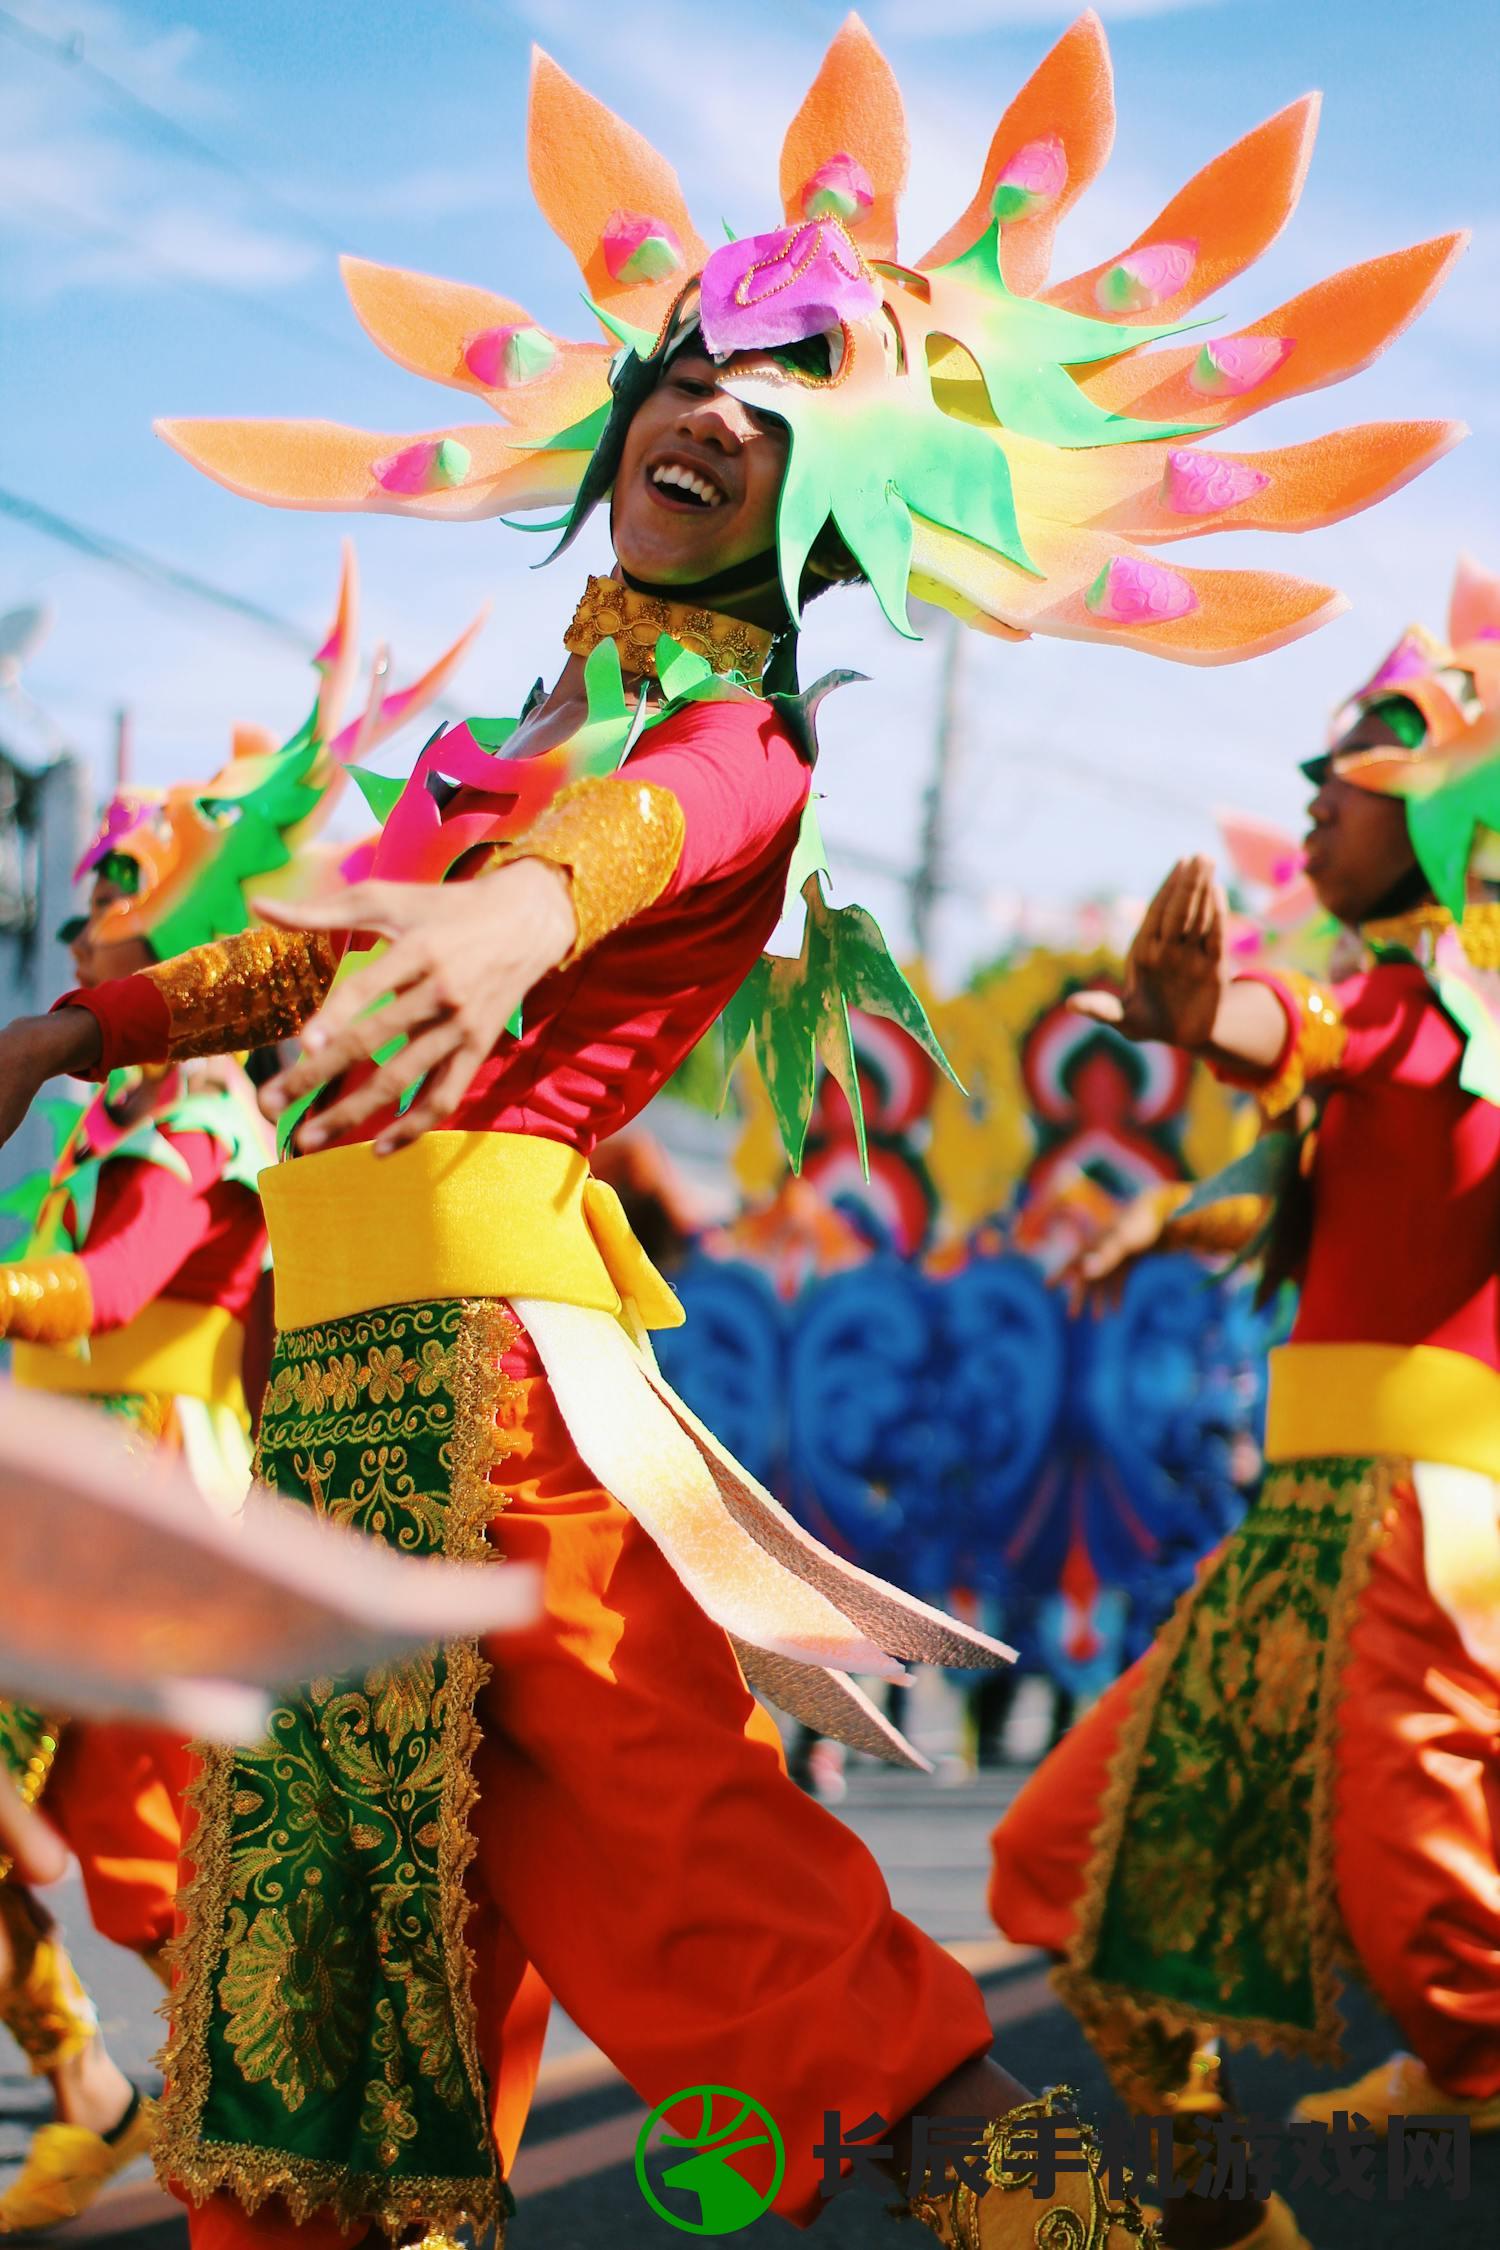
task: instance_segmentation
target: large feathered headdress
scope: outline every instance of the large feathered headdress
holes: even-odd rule
[[[792,442],[778,525],[784,590],[795,617],[801,560],[831,521],[903,631],[909,590],[1002,637],[1039,633],[1118,642],[1185,662],[1247,658],[1318,626],[1342,605],[1332,589],[1265,570],[1186,569],[1157,559],[1163,545],[1214,531],[1315,528],[1366,508],[1443,453],[1462,431],[1447,421],[1373,423],[1256,455],[1224,450],[1222,434],[1260,409],[1356,373],[1400,333],[1437,288],[1463,241],[1450,235],[1342,270],[1261,319],[1210,334],[1195,309],[1254,262],[1292,213],[1308,162],[1318,98],[1296,101],[1208,164],[1120,254],[1066,281],[1048,281],[1053,232],[1102,167],[1113,138],[1111,70],[1102,26],[1089,12],[1065,34],[1002,117],[969,205],[923,258],[904,263],[896,237],[908,148],[900,95],[889,67],[855,16],[840,30],[786,136],[780,165],[781,226],[709,252],[670,168],[648,143],[538,54],[531,89],[529,163],[538,204],[575,257],[607,342],[574,342],[545,331],[521,305],[486,290],[350,259],[343,271],[357,314],[378,345],[403,366],[481,400],[499,419],[408,435],[370,434],[327,422],[172,421],[160,427],[184,456],[235,490],[277,505],[466,519],[590,500],[589,472],[616,398],[687,321],[697,321],[715,353],[762,352],[817,334],[829,337],[826,375],[752,359],[735,370],[734,389],[787,422]]]
[[[312,662],[320,677],[316,699],[304,723],[282,744],[259,727],[235,727],[229,761],[212,778],[155,789],[124,787],[111,798],[75,871],[75,882],[101,869],[128,881],[129,890],[100,916],[95,935],[106,944],[143,937],[160,960],[251,926],[250,896],[303,898],[337,876],[336,855],[321,857],[315,840],[352,769],[441,694],[478,632],[482,616],[411,686],[387,693],[385,655],[377,656],[364,710],[347,724],[340,724],[358,662],[358,580],[353,549],[345,545],[335,620]]]
[[[1410,626],[1367,683],[1334,715],[1326,760],[1314,762],[1367,789],[1404,798],[1413,847],[1436,897],[1458,919],[1466,912],[1470,874],[1500,875],[1500,580],[1464,557],[1459,562],[1450,603],[1446,642],[1419,625]],[[1373,714],[1386,719],[1397,742],[1370,748],[1341,748],[1363,719]]]

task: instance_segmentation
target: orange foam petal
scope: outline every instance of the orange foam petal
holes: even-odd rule
[[[797,224],[805,217],[803,197],[807,183],[836,155],[847,155],[864,168],[874,192],[871,206],[845,222],[867,257],[892,260],[897,256],[897,212],[908,171],[909,149],[903,103],[893,71],[857,14],[850,14],[836,34],[812,84],[785,137],[780,159],[780,189],[786,221]]]
[[[1346,428],[1287,447],[1243,454],[1174,442],[1061,453],[1006,434],[1004,442],[1024,536],[1033,515],[1104,530],[1128,540],[1158,543],[1231,530],[1306,531],[1348,518],[1399,488],[1457,445],[1465,433],[1462,423],[1437,420],[1377,423]]]
[[[1483,637],[1488,638],[1500,633],[1500,577],[1486,572],[1466,553],[1459,558],[1450,604],[1448,631],[1451,645],[1456,649]]]
[[[539,331],[524,307],[487,290],[346,256],[340,264],[354,311],[369,335],[388,356],[412,372],[485,399],[515,430],[537,440],[570,426],[607,399],[610,346],[574,342]],[[554,364],[532,381],[498,384],[480,380],[465,357],[475,339],[508,328],[523,328],[545,337],[558,354]]]
[[[440,696],[464,659],[487,619],[487,603],[448,649],[414,682],[387,695],[376,718],[359,743],[359,756],[367,756],[402,728]]]
[[[1090,8],[1065,32],[1006,110],[991,142],[976,194],[958,220],[919,262],[924,269],[956,259],[985,232],[991,221],[990,201],[995,182],[1008,162],[1030,144],[1056,136],[1066,155],[1067,180],[1060,194],[1023,218],[1005,224],[1002,239],[1002,268],[1007,285],[1017,294],[1035,294],[1046,281],[1057,224],[1103,168],[1112,147],[1115,123],[1112,72],[1107,42],[1100,18]]]
[[[357,555],[352,541],[346,537],[341,546],[340,577],[334,618],[314,661],[321,667],[317,704],[316,728],[319,738],[326,741],[338,725],[358,664],[358,643],[359,581]]]
[[[965,614],[982,610],[1014,631],[1127,646],[1165,659],[1204,666],[1241,661],[1267,652],[1317,629],[1348,607],[1344,597],[1332,588],[1269,571],[1175,570],[1175,575],[1191,590],[1195,607],[1179,616],[1133,624],[1110,623],[1090,612],[1085,597],[1109,562],[1122,558],[1149,565],[1150,557],[1107,535],[1053,523],[1027,524],[1027,544],[1043,575],[1040,579],[956,534],[920,519],[916,524],[912,577],[913,592]]]
[[[239,495],[270,505],[306,510],[385,513],[454,520],[477,519],[512,510],[567,505],[575,495],[588,454],[519,451],[504,430],[492,425],[407,435],[370,433],[322,420],[158,420],[156,432],[194,466]],[[376,481],[375,464],[415,445],[442,439],[455,440],[468,451],[470,467],[462,482],[433,492],[392,492]]]
[[[231,731],[231,760],[257,758],[273,755],[279,746],[278,739],[270,729],[256,723],[236,722]]]
[[[655,329],[687,277],[701,268],[708,250],[694,226],[674,171],[645,138],[579,86],[539,48],[534,51],[529,114],[528,163],[532,187],[545,217],[576,259],[590,297],[642,327]],[[684,254],[681,270],[657,280],[623,281],[611,274],[601,246],[606,227],[617,212],[659,218],[674,232]]]
[[[1469,239],[1463,233],[1446,235],[1342,270],[1236,334],[1236,338],[1290,339],[1292,349],[1263,381],[1238,395],[1212,396],[1189,382],[1202,344],[1174,345],[1077,370],[1075,378],[1091,398],[1108,409],[1145,418],[1225,427],[1283,398],[1301,395],[1341,380],[1365,367],[1410,324],[1439,288]]]
[[[1300,196],[1316,133],[1320,96],[1311,93],[1283,109],[1221,154],[1195,176],[1121,254],[1045,292],[1049,301],[1076,313],[1122,321],[1160,323],[1178,317],[1255,261],[1284,226]],[[1192,245],[1193,267],[1182,287],[1127,309],[1108,302],[1096,293],[1102,280],[1123,260],[1163,243]]]

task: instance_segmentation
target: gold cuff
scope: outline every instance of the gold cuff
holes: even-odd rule
[[[681,857],[686,824],[679,800],[668,788],[623,776],[587,777],[562,788],[525,835],[496,849],[491,864],[496,866],[535,858],[568,870],[578,934],[565,964],[569,965],[653,903],[665,889]]]
[[[0,1338],[57,1346],[85,1337],[92,1331],[93,1311],[91,1291],[83,1261],[73,1253],[0,1264]]]
[[[1278,984],[1293,998],[1300,1018],[1286,1061],[1273,1079],[1253,1089],[1265,1117],[1272,1121],[1294,1107],[1309,1081],[1336,1072],[1346,1051],[1348,1032],[1333,991],[1296,971],[1278,971]]]
[[[1252,1193],[1229,1195],[1204,1208],[1165,1220],[1159,1240],[1163,1251],[1193,1251],[1210,1255],[1231,1255],[1244,1250],[1260,1231],[1269,1213],[1269,1200]]]
[[[256,928],[190,951],[140,973],[159,989],[170,1011],[169,1055],[175,1061],[270,1045],[294,1035],[315,1012],[331,984],[337,960],[333,943],[325,933]]]

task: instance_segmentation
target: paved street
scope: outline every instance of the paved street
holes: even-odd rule
[[[844,1815],[870,1844],[884,1865],[899,1905],[981,1972],[997,2032],[997,2051],[1018,2076],[1035,2084],[1067,2079],[1100,2111],[1105,2091],[1088,2050],[1052,1996],[1043,1965],[1003,1946],[985,1920],[983,1898],[987,1830],[1021,1777],[1012,1771],[960,1788],[868,1769],[856,1774]],[[508,2250],[667,2250],[681,2236],[644,2205],[633,2174],[633,2148],[643,2112],[633,2096],[570,2024],[556,2024],[551,2035],[541,2094],[515,2182],[521,2207],[508,2236]],[[1424,2250],[1490,2250],[1500,2238],[1500,2140],[1476,2144],[1471,2196],[1459,2204],[1430,2189],[1395,2205],[1385,2201],[1383,2171],[1373,2203],[1312,2188],[1298,2194],[1299,2215],[1315,2250],[1389,2250],[1419,2242]],[[144,2069],[157,2040],[152,1987],[142,1971],[84,1933],[77,1939],[116,2050],[129,2067]],[[805,2240],[817,2250],[917,2249],[912,2229],[896,2225],[875,2193],[856,2192],[840,2198],[807,2238],[772,2217],[753,2222],[742,2238],[764,2250]],[[108,2241],[122,2250],[186,2250],[183,2224],[146,2175],[120,2183],[89,2218],[54,2239]],[[1246,2109],[1265,2117],[1282,2117],[1307,2075],[1251,2054],[1237,2065],[1237,2081]],[[39,2107],[34,2088],[10,2066],[0,2078],[0,2173],[12,2162]],[[1362,2068],[1397,2042],[1371,2006],[1351,2006],[1351,2057]],[[77,1929],[77,1893],[64,1890],[63,1915]]]

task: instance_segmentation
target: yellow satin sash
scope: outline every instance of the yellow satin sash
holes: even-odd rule
[[[242,1323],[223,1308],[164,1298],[150,1304],[127,1325],[90,1337],[86,1353],[64,1347],[15,1342],[11,1375],[19,1386],[52,1392],[85,1395],[155,1392],[226,1406],[248,1424],[241,1374],[244,1339]]]
[[[1290,1344],[1271,1353],[1265,1454],[1269,1462],[1334,1454],[1394,1456],[1411,1460],[1423,1526],[1424,1560],[1430,1592],[1469,1640],[1474,1620],[1485,1619],[1492,1637],[1500,1588],[1500,1373],[1468,1355],[1433,1346],[1404,1347],[1366,1344]]]
[[[1465,1354],[1433,1346],[1290,1343],[1271,1352],[1265,1454],[1269,1462],[1329,1455],[1386,1455],[1443,1462],[1500,1477],[1500,1373]]]
[[[457,1298],[529,1298],[622,1315],[628,1300],[647,1329],[680,1325],[685,1317],[678,1300],[637,1243],[614,1190],[590,1176],[586,1158],[554,1141],[503,1133],[433,1131],[382,1159],[364,1144],[296,1158],[260,1173],[258,1182],[272,1245],[277,1325],[286,1330],[344,1318],[378,1306]]]

